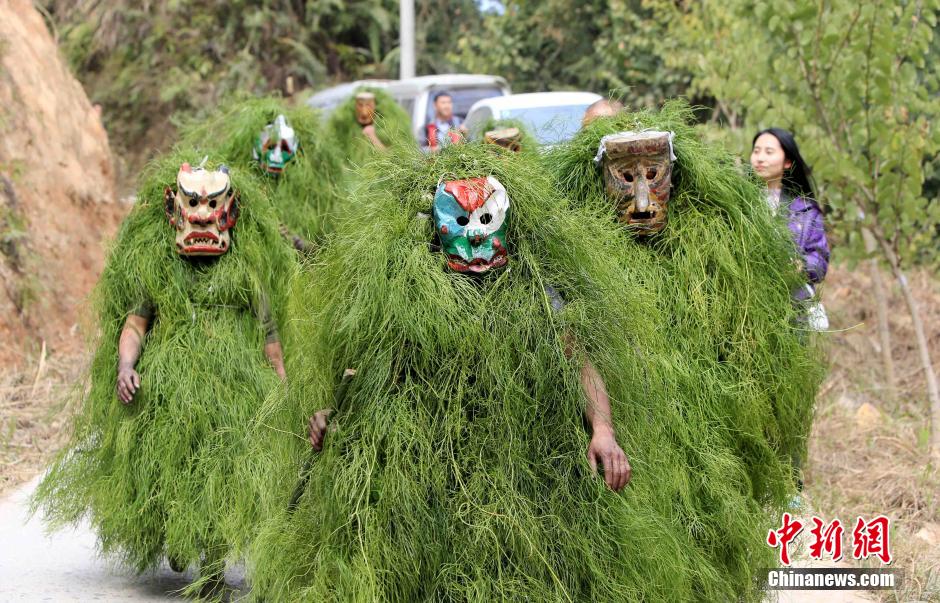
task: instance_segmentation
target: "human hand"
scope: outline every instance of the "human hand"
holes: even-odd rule
[[[617,442],[612,431],[608,430],[596,430],[593,435],[587,453],[590,466],[596,475],[599,462],[604,468],[604,480],[608,487],[617,492],[624,488],[631,478],[632,470],[627,456]]]
[[[386,148],[377,134],[374,124],[370,124],[363,127],[362,131],[365,136],[372,144],[375,148],[379,150],[383,150]]]
[[[133,368],[127,367],[121,367],[118,372],[116,389],[119,400],[125,405],[132,402],[135,394],[139,390],[141,382],[140,376]]]
[[[323,450],[322,449],[327,429],[327,419],[333,411],[330,409],[322,409],[309,418],[309,437],[312,447],[317,451]]]

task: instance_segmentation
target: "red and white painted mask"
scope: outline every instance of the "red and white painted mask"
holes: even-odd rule
[[[177,175],[177,191],[167,187],[164,194],[165,210],[170,223],[176,230],[176,245],[178,253],[185,256],[218,256],[227,252],[231,245],[231,230],[237,222],[239,211],[237,194],[233,191],[227,167],[222,166],[216,171],[207,171],[202,168],[194,168],[184,162]]]

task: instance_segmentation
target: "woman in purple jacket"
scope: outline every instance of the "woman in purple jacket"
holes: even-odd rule
[[[750,161],[754,170],[767,185],[767,201],[775,213],[787,208],[787,221],[797,250],[800,269],[807,279],[806,285],[794,292],[795,300],[806,303],[809,325],[818,331],[829,327],[822,305],[813,301],[816,296],[815,287],[823,281],[827,272],[830,255],[822,213],[816,201],[809,168],[803,159],[792,133],[780,128],[768,128],[757,133],[754,138]]]
[[[814,188],[809,169],[800,153],[794,137],[789,131],[779,128],[768,128],[757,133],[752,141],[751,165],[756,173],[767,184],[767,200],[774,213],[779,214],[785,207],[787,223],[798,254],[795,260],[807,281],[804,286],[793,292],[793,299],[803,307],[806,323],[810,329],[818,331],[828,329],[828,319],[823,306],[818,300],[815,287],[824,280],[827,272],[830,256],[822,212],[815,199]],[[798,491],[802,492],[802,456],[796,455],[791,458],[796,477]],[[791,508],[802,509],[802,497],[798,494],[790,503]]]

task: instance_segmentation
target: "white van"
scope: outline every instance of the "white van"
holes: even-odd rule
[[[469,132],[470,140],[482,139],[484,125],[491,120],[513,119],[521,122],[541,146],[548,148],[569,140],[579,131],[584,113],[591,104],[603,98],[599,94],[588,92],[543,92],[508,95],[479,101],[471,109],[464,123]]]
[[[335,86],[314,94],[307,100],[308,104],[328,114],[337,106],[348,98],[360,87],[371,87],[383,89],[387,92],[401,105],[412,120],[412,131],[419,144],[424,144],[426,124],[434,117],[433,98],[437,93],[445,91],[452,96],[455,114],[463,120],[472,106],[479,100],[510,94],[510,87],[504,78],[497,76],[470,74],[440,74],[396,80],[360,80]]]

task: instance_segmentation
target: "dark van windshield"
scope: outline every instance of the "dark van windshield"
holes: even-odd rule
[[[473,104],[479,100],[503,95],[503,91],[499,87],[493,86],[483,86],[479,87],[467,87],[457,88],[437,87],[432,89],[429,95],[425,123],[429,122],[433,119],[435,114],[433,105],[434,97],[438,92],[446,91],[452,96],[454,108],[454,114],[462,120],[466,118],[466,116]]]

